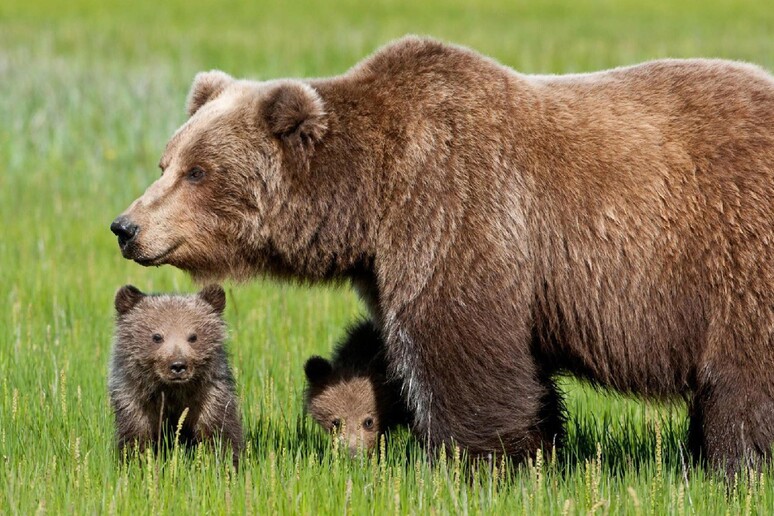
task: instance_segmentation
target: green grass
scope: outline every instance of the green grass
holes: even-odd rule
[[[168,136],[184,119],[183,103],[193,73],[211,67],[254,78],[339,74],[384,42],[409,32],[427,34],[471,46],[527,73],[586,71],[667,56],[716,56],[746,60],[774,68],[774,11],[762,1],[593,1],[510,2],[411,1],[247,2],[200,0],[154,2],[85,0],[11,0],[0,3],[0,401],[0,511],[27,514],[40,510],[56,513],[208,512],[315,513],[682,513],[771,513],[774,509],[774,476],[768,473],[727,486],[707,472],[685,465],[685,407],[637,403],[566,381],[569,443],[563,455],[526,465],[479,464],[471,469],[451,450],[431,463],[406,431],[392,436],[381,456],[351,460],[333,450],[326,436],[301,415],[302,363],[312,353],[327,354],[347,323],[363,311],[355,296],[345,288],[288,286],[266,281],[228,287],[230,343],[249,442],[247,457],[238,473],[205,450],[166,459],[143,457],[122,466],[115,457],[106,385],[114,290],[128,281],[150,291],[194,290],[187,276],[171,268],[145,269],[122,259],[107,226],[157,175],[156,164]]]

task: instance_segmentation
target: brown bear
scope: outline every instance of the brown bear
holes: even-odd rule
[[[233,378],[223,345],[226,335],[226,326],[222,316],[225,305],[225,295],[221,287],[213,285],[205,288],[197,295],[146,295],[132,285],[120,288],[115,297],[117,317],[109,377],[110,400],[115,414],[117,442],[121,451],[127,446],[135,446],[142,450],[150,444],[157,450],[165,441],[168,445],[174,437],[184,411],[188,409],[178,437],[184,446],[208,440],[220,440],[223,447],[230,448],[235,466],[243,445],[243,436]]]
[[[400,395],[401,381],[389,378],[384,343],[378,330],[371,321],[365,320],[349,328],[346,338],[338,344],[330,361],[319,356],[314,356],[307,360],[304,367],[307,383],[305,394],[305,409],[314,420],[332,434],[337,434],[352,456],[361,450],[370,451],[378,444],[379,436],[398,425],[410,424],[410,414]]]
[[[309,281],[350,280],[361,295],[384,336],[390,370],[401,379],[416,433],[435,445],[452,439],[474,453],[501,451],[517,456],[554,443],[561,431],[561,399],[552,379],[563,371],[619,391],[654,398],[690,398],[690,439],[695,451],[728,471],[769,453],[774,430],[774,78],[755,65],[719,60],[662,60],[602,72],[564,76],[524,76],[473,51],[428,39],[409,37],[384,47],[341,76],[310,80],[239,81],[219,71],[197,74],[188,99],[188,120],[171,138],[161,159],[162,176],[111,225],[124,256],[144,265],[172,264],[200,279],[265,275]]]

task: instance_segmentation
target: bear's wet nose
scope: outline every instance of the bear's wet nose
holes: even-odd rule
[[[183,374],[186,370],[186,363],[183,361],[175,361],[170,365],[170,369],[173,374],[178,375],[178,376]]]
[[[111,231],[118,237],[119,245],[123,246],[134,238],[138,231],[139,227],[135,224],[127,217],[122,215],[116,218],[112,223],[110,227]]]

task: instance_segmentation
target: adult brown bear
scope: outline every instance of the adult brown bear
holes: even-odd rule
[[[189,119],[172,137],[160,162],[163,175],[112,224],[124,256],[144,265],[173,264],[199,279],[246,278],[261,274],[315,281],[347,279],[360,291],[386,341],[390,370],[403,381],[404,395],[415,416],[414,431],[434,445],[452,439],[474,452],[504,451],[517,456],[554,442],[561,431],[561,400],[551,378],[566,370],[602,386],[650,397],[690,396],[692,444],[714,463],[732,469],[769,453],[774,430],[774,79],[757,66],[717,60],[664,60],[597,73],[568,76],[525,76],[467,49],[413,36],[388,45],[343,75],[327,79],[254,82],[234,79],[219,71],[197,75],[188,100]]]

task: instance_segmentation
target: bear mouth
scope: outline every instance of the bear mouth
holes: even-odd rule
[[[165,264],[164,260],[179,248],[183,242],[181,241],[174,244],[165,251],[155,256],[156,257],[131,256],[133,253],[123,250],[125,258],[133,259],[137,263],[143,266],[153,266]]]
[[[191,380],[192,376],[191,374],[184,376],[166,376],[162,378],[164,382],[169,385],[182,385],[187,383]]]
[[[118,244],[122,255],[126,259],[133,259],[134,254],[136,253],[136,249],[133,240],[122,242],[119,240]]]

